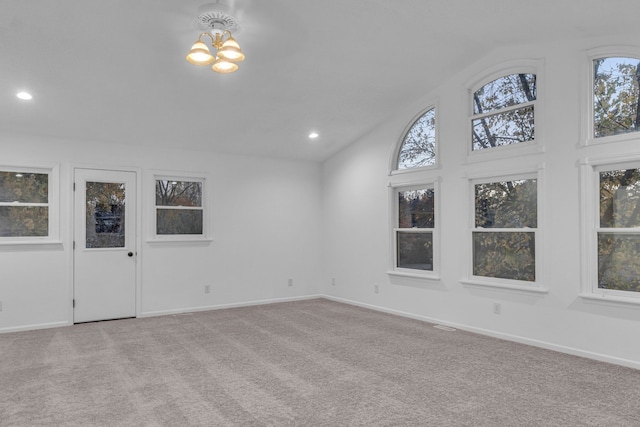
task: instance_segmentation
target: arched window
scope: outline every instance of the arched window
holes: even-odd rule
[[[484,85],[472,93],[473,114],[471,118],[471,130],[472,150],[477,151],[526,142],[534,140],[535,133],[534,122],[534,108],[537,97],[536,74],[530,73],[515,73],[500,77]]]
[[[436,116],[436,108],[432,107],[418,117],[412,124],[404,135],[397,158],[396,169],[401,170],[431,166],[436,165],[436,126],[435,122]]]
[[[437,163],[436,106],[431,106],[418,114],[405,130],[393,156],[391,170],[407,172],[401,184],[396,178],[390,184],[390,201],[393,213],[390,218],[390,269],[388,273],[392,275],[407,276],[433,280],[439,280],[439,220],[438,216],[439,198],[438,178],[433,176],[429,177],[424,174],[424,169],[429,168],[433,171]],[[407,176],[414,176],[412,183],[407,183]]]
[[[593,137],[598,138],[640,131],[640,92],[639,88],[640,78],[640,59],[631,57],[601,57],[593,59]]]

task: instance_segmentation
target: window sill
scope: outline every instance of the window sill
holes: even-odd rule
[[[496,160],[500,160],[513,157],[523,156],[539,154],[545,151],[543,146],[537,140],[533,140],[517,144],[502,146],[481,150],[471,150],[467,151],[466,164],[472,164],[480,162]]]
[[[406,277],[420,279],[435,281],[440,281],[440,276],[436,274],[432,273],[417,273],[405,272],[393,270],[390,270],[386,273],[391,276]]]
[[[590,302],[607,304],[618,305],[622,304],[636,306],[640,306],[640,298],[627,297],[606,295],[602,294],[583,293],[578,296]]]
[[[208,246],[214,240],[209,238],[176,238],[172,239],[150,239],[145,242],[152,246]]]
[[[421,172],[425,172],[436,171],[440,169],[439,163],[436,163],[432,165],[402,169],[394,169],[389,172],[389,176],[399,176],[411,174],[415,174]]]
[[[620,142],[637,141],[640,137],[640,132],[636,131],[635,132],[631,132],[614,135],[610,135],[596,138],[594,137],[588,137],[583,145],[590,146],[595,146],[599,145],[616,143]]]
[[[466,286],[470,286],[480,288],[492,288],[531,294],[540,294],[538,295],[548,294],[549,290],[543,287],[528,285],[519,285],[504,283],[499,283],[486,281],[468,280],[460,280],[461,283]]]
[[[10,240],[6,241],[0,241],[0,251],[17,250],[61,250],[63,247],[63,242],[58,240],[43,240],[23,241]]]

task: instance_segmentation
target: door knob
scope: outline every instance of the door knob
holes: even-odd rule
[[[131,257],[133,256],[133,252],[128,252],[128,256]]]

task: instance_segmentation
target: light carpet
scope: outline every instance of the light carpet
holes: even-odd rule
[[[321,299],[151,318],[127,319],[0,335],[0,425],[5,426],[608,426],[640,426],[640,371],[460,331],[443,331],[423,322]]]

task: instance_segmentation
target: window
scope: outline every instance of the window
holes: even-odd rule
[[[479,151],[528,142],[535,140],[534,110],[537,97],[537,89],[536,74],[530,73],[515,73],[500,77],[484,85],[473,92],[471,126],[471,151]]]
[[[605,167],[599,168],[598,177],[599,202],[598,207],[598,226],[596,230],[597,248],[597,291],[604,293],[608,292],[628,295],[633,294],[640,296],[640,164],[633,167],[612,169]]]
[[[640,79],[640,59],[627,57],[601,57],[593,59],[593,138],[599,138],[640,131],[640,113],[639,109],[640,97],[639,83]]]
[[[58,230],[56,220],[57,212],[52,207],[53,194],[56,188],[55,181],[51,180],[55,169],[39,169],[0,167],[0,242],[16,243],[25,242],[35,242],[52,239],[57,236]]]
[[[86,207],[85,216],[86,237],[85,248],[125,248],[125,229],[128,228],[125,220],[127,207],[126,200],[127,189],[125,183],[85,181],[85,190]]]
[[[437,272],[437,246],[436,189],[434,184],[419,184],[421,185],[406,186],[392,188],[392,195],[395,209],[393,233],[393,250],[394,256],[393,269],[395,273],[434,277]]]
[[[436,107],[432,107],[422,114],[415,120],[404,134],[394,169],[402,170],[432,166],[436,164]]]
[[[402,134],[402,138],[391,157],[391,162],[390,205],[392,212],[390,219],[390,268],[388,274],[424,278],[438,279],[439,265],[437,217],[437,203],[438,190],[436,186],[438,179],[428,177],[437,165],[437,139],[436,106],[431,106],[418,114],[410,123]],[[416,178],[410,182],[397,182],[410,175]]]
[[[168,177],[155,177],[155,236],[181,236],[204,237],[206,225],[204,207],[204,179]]]
[[[519,177],[494,181],[477,181],[473,183],[474,213],[472,236],[472,276],[485,277],[507,281],[528,282],[536,282],[536,236],[538,224],[538,179],[534,176]]]

